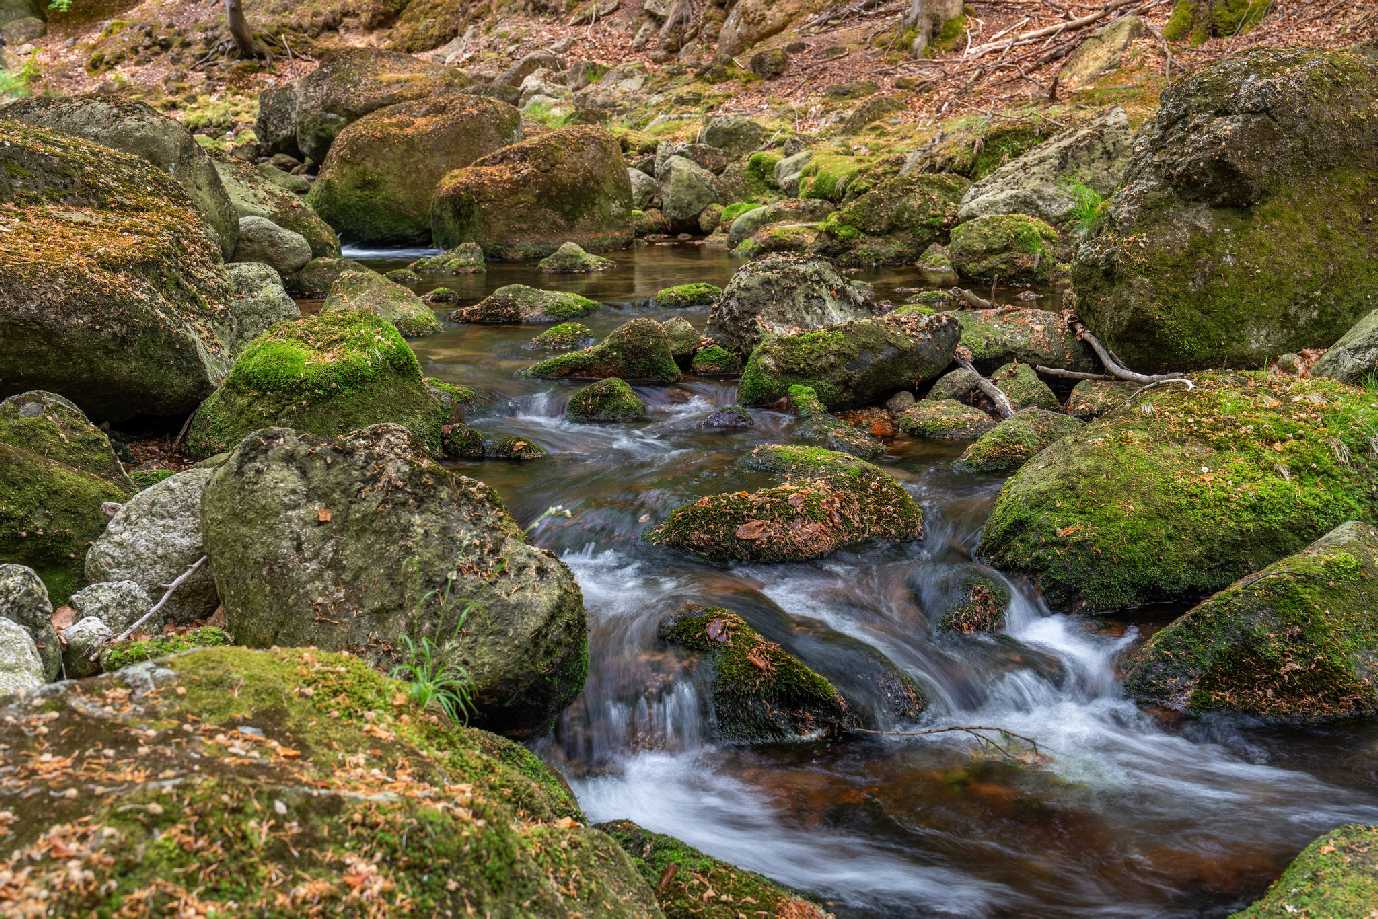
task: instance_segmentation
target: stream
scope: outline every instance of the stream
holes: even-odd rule
[[[754,428],[726,433],[700,427],[709,412],[734,403],[734,383],[688,377],[675,387],[638,387],[652,418],[635,425],[576,425],[563,420],[564,403],[578,385],[521,378],[516,373],[542,356],[523,347],[540,328],[448,325],[443,333],[413,342],[426,373],[489,393],[494,401],[471,420],[476,428],[526,437],[551,454],[536,463],[458,463],[461,472],[492,484],[535,543],[559,555],[577,576],[587,605],[592,663],[586,689],[536,751],[566,775],[591,821],[626,818],[818,897],[840,916],[1086,917],[1223,917],[1257,897],[1307,842],[1341,822],[1378,822],[1378,727],[1347,725],[1308,730],[1275,728],[1230,718],[1181,721],[1144,712],[1123,696],[1114,659],[1163,620],[1120,622],[1063,615],[1018,581],[1003,634],[941,635],[926,614],[974,561],[981,527],[1002,482],[952,471],[960,447],[900,440],[882,463],[925,507],[927,536],[920,544],[868,546],[805,564],[715,566],[643,543],[639,536],[677,506],[700,496],[754,485],[733,461],[757,444],[788,440],[791,417],[753,409]],[[1048,761],[1032,766],[990,754],[959,733],[755,747],[714,746],[705,686],[656,640],[656,624],[689,603],[729,607],[827,677],[885,728],[900,730],[953,723],[1000,726],[1035,739]],[[585,321],[600,336],[635,315],[683,316],[702,329],[707,309],[659,310],[643,305],[660,287],[694,280],[725,285],[736,264],[726,253],[669,244],[615,254],[616,268],[591,276],[543,275],[531,265],[490,265],[486,274],[440,279],[467,303],[508,282],[576,291],[607,305]],[[921,725],[891,724],[863,677],[878,651],[920,682],[931,702]],[[884,297],[919,282],[914,272],[862,274]],[[347,251],[379,269],[399,268],[421,252]]]

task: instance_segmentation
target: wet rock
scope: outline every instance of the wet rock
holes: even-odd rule
[[[939,242],[957,222],[958,206],[971,183],[959,176],[945,174],[911,173],[889,177],[870,190],[843,205],[826,229],[830,238],[830,252],[837,252],[847,264],[870,265],[913,264],[932,243]]]
[[[1078,339],[1061,314],[1044,310],[1013,307],[985,310],[958,310],[953,313],[962,328],[960,344],[972,351],[972,362],[979,369],[987,373],[1015,360],[1027,364],[1087,372],[1099,371],[1099,365],[1087,346]]]
[[[77,137],[139,157],[170,176],[183,190],[205,222],[215,232],[223,256],[227,258],[235,251],[239,230],[237,216],[209,156],[180,123],[143,103],[117,101],[109,96],[38,96],[13,103],[0,109],[0,118],[12,119]]]
[[[1061,411],[1061,404],[1051,389],[1028,364],[1014,362],[997,369],[991,376],[991,382],[1001,389],[1017,411],[1026,408],[1038,408],[1053,412]]]
[[[1000,571],[1033,575],[1053,608],[1111,612],[1150,603],[1194,600],[1303,547],[1347,519],[1378,520],[1378,457],[1371,452],[1366,432],[1378,424],[1378,410],[1364,393],[1331,381],[1251,374],[1199,374],[1193,390],[1159,388],[1142,394],[1133,409],[1108,415],[1041,451],[1005,483],[982,535],[982,552]]]
[[[430,912],[652,919],[661,915],[651,890],[613,839],[587,827],[576,802],[559,776],[523,747],[479,730],[463,727],[410,701],[408,684],[379,675],[351,655],[287,648],[268,651],[215,647],[136,666],[86,683],[72,683],[6,707],[0,737],[19,784],[53,790],[52,801],[5,802],[19,817],[7,843],[28,869],[12,892],[27,902],[60,902],[68,915],[93,915],[103,909],[147,912],[185,895],[215,913],[268,914],[284,891],[243,885],[256,872],[320,878],[319,895],[343,902],[365,886],[371,903],[384,914],[405,915],[423,896]],[[117,751],[128,780],[91,795],[90,777],[77,770],[39,770],[46,752],[60,760],[104,749]],[[70,861],[49,842],[57,827],[88,827],[73,841],[90,848],[89,886],[74,887],[66,880]],[[242,847],[243,821],[266,817],[297,828],[291,847]],[[213,860],[157,841],[182,837],[219,854]],[[410,780],[376,795],[373,778],[400,769]],[[137,897],[132,892],[159,888],[170,872],[178,878],[179,893]],[[121,699],[119,719],[94,716],[112,697]],[[160,733],[157,744],[137,742],[149,732]],[[493,872],[494,853],[501,853],[503,872]],[[225,743],[206,742],[202,730]]]
[[[447,247],[470,241],[478,243],[488,256],[501,259],[539,258],[551,253],[563,242],[572,241],[591,252],[622,248],[631,243],[631,186],[618,142],[602,128],[582,126],[559,129],[506,147],[444,177],[436,191],[431,211],[433,236],[437,243]]]
[[[114,633],[121,633],[146,613],[153,606],[153,601],[143,587],[130,580],[93,583],[73,594],[67,603],[77,612],[77,619],[94,618],[102,622]],[[161,622],[153,622],[149,624],[149,631],[157,631],[161,626]]]
[[[401,244],[431,241],[430,208],[435,189],[445,175],[521,139],[520,112],[506,103],[471,95],[449,94],[390,105],[365,115],[339,132],[306,199],[324,218],[349,240],[371,244]]]
[[[189,570],[205,553],[200,518],[201,496],[214,468],[195,468],[171,476],[132,496],[110,520],[109,524],[85,554],[85,575],[90,582],[134,581],[150,598],[161,599],[169,583]],[[199,621],[211,615],[219,603],[212,572],[204,563],[165,603],[162,613],[164,621],[181,625]]]
[[[1011,596],[1009,588],[998,575],[975,567],[964,567],[946,594],[948,603],[939,620],[939,628],[945,631],[963,634],[1000,632],[1004,629]]]
[[[189,411],[215,387],[229,365],[219,334],[227,319],[228,286],[219,244],[175,180],[143,160],[72,136],[10,120],[0,120],[0,144],[6,151],[6,172],[0,180],[0,204],[11,205],[5,234],[0,234],[0,387],[0,397],[38,388],[62,394],[99,419],[122,420],[137,416],[175,416]]]
[[[712,707],[717,733],[722,739],[739,743],[752,743],[808,740],[845,734],[858,725],[842,695],[824,678],[779,645],[764,638],[736,614],[720,607],[691,611],[663,622],[658,633],[663,642],[698,655],[711,667]]]
[[[893,314],[875,319],[860,319],[807,332],[768,337],[750,353],[739,387],[739,397],[744,404],[766,405],[786,395],[790,386],[797,384],[812,387],[825,408],[832,409],[874,405],[900,389],[909,388],[937,376],[949,365],[958,337],[958,324],[948,316],[902,316]]]
[[[696,306],[708,306],[716,303],[722,294],[722,289],[715,285],[703,282],[693,282],[660,289],[653,298],[656,306],[663,308],[684,308]]]
[[[299,234],[307,241],[313,257],[339,257],[340,245],[335,230],[296,194],[274,182],[268,167],[262,165],[254,167],[231,161],[216,160],[214,165],[236,214],[240,218],[251,216],[262,217],[283,228]]]
[[[586,252],[583,248],[572,242],[566,242],[550,255],[540,261],[538,267],[543,271],[557,273],[589,273],[607,270],[613,266],[613,262],[609,259]]]
[[[917,402],[897,416],[896,425],[899,430],[912,436],[940,440],[962,440],[975,439],[994,429],[997,423],[995,419],[982,410],[952,399],[936,399],[931,396]]]
[[[523,324],[558,323],[584,317],[598,309],[599,303],[571,292],[542,290],[519,284],[502,286],[476,304],[456,309],[449,314],[450,321],[489,324]]]
[[[706,496],[673,512],[668,519],[645,535],[650,542],[683,549],[714,561],[743,561],[766,562],[793,561],[824,557],[843,547],[878,539],[906,541],[921,538],[923,531],[923,511],[898,482],[874,465],[845,454],[814,447],[764,446],[756,448],[745,460],[748,468],[773,474],[781,483],[755,491]]]
[[[632,320],[614,330],[600,343],[588,348],[549,358],[532,366],[527,372],[531,376],[547,379],[597,379],[616,377],[641,383],[666,384],[675,382],[681,377],[671,342],[664,327],[653,319],[644,317]]]
[[[811,387],[795,385],[788,388],[789,400],[799,418],[794,430],[794,437],[799,441],[866,459],[873,459],[885,452],[882,444],[873,437],[828,413]]]
[[[420,337],[441,331],[441,324],[434,312],[410,289],[388,279],[369,269],[348,269],[339,274],[331,285],[322,310],[322,314],[340,311],[370,313],[393,324],[404,337]]]
[[[1362,319],[1344,335],[1316,362],[1311,371],[1313,375],[1335,379],[1353,385],[1362,386],[1378,378],[1378,309]]]
[[[1331,917],[1335,919],[1361,919],[1378,897],[1378,827],[1349,823],[1319,837],[1299,854],[1262,898],[1246,909],[1234,914],[1233,919],[1284,919],[1307,915]]]
[[[643,419],[646,415],[645,404],[625,381],[613,377],[597,381],[576,391],[571,397],[565,411],[566,418],[572,421],[588,423],[601,422],[629,422]]]
[[[260,263],[242,263],[226,266],[233,290],[230,307],[233,329],[226,336],[226,343],[232,355],[238,355],[250,341],[279,321],[298,319],[301,315],[299,307],[287,293],[280,276],[271,266]]]
[[[97,675],[102,672],[99,657],[100,649],[116,634],[106,623],[92,615],[79,620],[62,631],[63,653],[63,669],[67,679],[78,679]]]
[[[259,262],[270,266],[281,275],[289,275],[304,267],[312,258],[311,246],[302,235],[282,227],[263,217],[249,216],[239,219],[240,228],[238,245],[234,253],[234,260],[238,262]]]
[[[987,400],[979,385],[979,374],[965,368],[958,368],[942,375],[934,383],[925,397],[925,401],[935,401],[953,400],[980,408],[985,408]],[[911,396],[910,405],[914,402]]]
[[[6,564],[0,566],[0,618],[18,625],[27,632],[42,663],[40,680],[49,681],[56,679],[61,671],[61,644],[51,621],[53,609],[43,582],[33,570],[22,565]],[[26,655],[18,654],[18,660],[27,660]],[[7,691],[0,685],[0,695]],[[0,670],[5,670],[4,665],[0,663]]]
[[[1092,420],[1118,410],[1127,405],[1132,394],[1141,388],[1138,384],[1115,380],[1084,380],[1077,383],[1069,396],[1065,407],[1068,414],[1086,420]]]
[[[445,469],[427,457],[423,444],[398,425],[380,425],[326,440],[280,428],[261,430],[246,438],[208,483],[201,508],[206,544],[232,635],[249,646],[314,645],[328,650],[354,649],[381,667],[397,662],[405,636],[415,642],[430,638],[438,665],[463,668],[473,682],[474,722],[520,736],[540,735],[582,688],[587,667],[585,619],[580,589],[568,569],[549,553],[526,544],[521,531],[490,487]]]
[[[1378,594],[1378,528],[1349,521],[1302,550],[1244,578],[1200,604],[1156,634],[1131,657],[1125,688],[1139,700],[1199,714],[1215,711],[1237,712],[1285,722],[1314,722],[1378,714],[1378,679],[1371,664],[1378,654],[1378,613],[1372,601]]]
[[[701,212],[710,205],[719,202],[719,196],[712,173],[687,158],[680,156],[671,156],[659,174],[659,196],[662,203],[661,209],[670,223],[672,230],[698,230],[698,219]]]
[[[1057,231],[1039,219],[1020,214],[1008,214],[974,218],[956,227],[952,232],[950,249],[954,268],[964,278],[983,282],[1002,281],[1008,283],[1044,283],[1050,280],[1056,266],[1055,244],[1060,240]]]
[[[1033,406],[1017,411],[1015,415],[1003,420],[966,449],[955,463],[956,468],[969,472],[996,473],[1013,471],[1060,438],[1078,432],[1084,423],[1073,417]]]
[[[701,423],[701,427],[708,430],[732,431],[749,429],[756,425],[750,411],[740,406],[732,405],[713,411]]]
[[[485,272],[486,268],[485,259],[482,249],[475,243],[463,243],[454,248],[436,255],[424,257],[413,262],[409,267],[420,274],[430,273],[459,275]]]
[[[872,315],[877,308],[870,285],[844,280],[826,261],[786,255],[774,255],[754,261],[737,269],[719,300],[710,311],[706,333],[731,350],[746,354],[767,334],[792,332],[801,329],[815,329]]]
[[[0,617],[0,699],[32,690],[46,682],[45,668],[29,632],[16,623],[7,618]]]
[[[528,345],[529,349],[553,352],[564,352],[588,346],[594,342],[595,336],[590,328],[578,322],[562,322],[547,329],[535,337]]]
[[[336,309],[295,322],[279,324],[253,342],[238,359],[225,383],[195,412],[186,437],[186,450],[192,457],[206,457],[234,448],[246,434],[264,427],[288,427],[322,436],[331,436],[373,424],[391,422],[405,427],[437,454],[441,448],[441,428],[451,414],[425,387],[417,358],[392,324],[370,313]]]
[[[1129,366],[1144,372],[1219,367],[1259,367],[1280,354],[1330,345],[1378,303],[1378,230],[1370,220],[1371,202],[1378,191],[1378,114],[1370,104],[1378,85],[1378,60],[1352,52],[1259,50],[1227,58],[1170,86],[1158,114],[1138,134],[1124,180],[1096,234],[1082,246],[1072,267],[1080,318]]]

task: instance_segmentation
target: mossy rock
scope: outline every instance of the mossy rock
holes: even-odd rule
[[[921,257],[929,246],[942,240],[957,221],[958,208],[971,182],[957,175],[912,172],[887,178],[868,191],[844,204],[825,227],[832,244],[827,251],[849,264],[911,264]]]
[[[284,283],[290,293],[297,297],[324,300],[335,280],[344,272],[350,270],[369,270],[363,264],[352,259],[326,256],[313,258],[298,271],[284,278]]]
[[[555,356],[537,363],[525,372],[530,376],[547,379],[597,379],[616,377],[640,383],[669,384],[679,380],[680,374],[670,339],[662,325],[653,319],[642,317],[626,323],[614,330],[600,343],[591,347]]]
[[[520,284],[511,284],[498,288],[478,303],[458,308],[450,313],[449,317],[453,322],[491,324],[560,323],[584,317],[600,308],[597,302],[572,292],[543,290]]]
[[[760,446],[743,460],[748,469],[769,473],[781,483],[752,492],[738,492],[706,496],[673,511],[667,520],[645,534],[649,542],[684,549],[714,561],[782,562],[821,558],[841,548],[877,539],[908,541],[923,537],[922,509],[897,481],[876,466],[846,454],[816,447]]]
[[[1072,272],[1081,319],[1129,366],[1144,372],[1232,367],[1257,368],[1284,353],[1328,347],[1378,304],[1378,230],[1371,221],[1371,203],[1378,194],[1378,113],[1371,102],[1378,92],[1378,60],[1354,51],[1257,50],[1229,57],[1170,86],[1158,114],[1141,132],[1124,181],[1097,233],[1079,248]]]
[[[1139,384],[1116,380],[1084,380],[1078,382],[1068,397],[1065,407],[1068,413],[1083,420],[1092,420],[1119,410],[1128,405],[1133,394],[1142,388]]]
[[[787,254],[774,254],[743,265],[736,270],[720,298],[710,311],[706,332],[724,347],[745,355],[767,335],[824,327],[851,320],[869,318],[877,311],[874,292],[869,285],[844,279],[827,260]]]
[[[166,915],[193,901],[211,913],[267,915],[306,909],[341,915],[357,912],[363,890],[372,907],[391,915],[480,913],[490,915],[659,917],[653,894],[622,850],[605,834],[589,828],[564,782],[525,748],[483,731],[462,727],[409,701],[407,684],[379,675],[356,657],[308,649],[261,651],[221,647],[198,650],[22,699],[10,707],[0,730],[0,746],[21,787],[47,787],[56,794],[50,801],[10,796],[5,803],[18,817],[6,843],[27,868],[10,893],[23,902],[42,902],[60,915],[96,915],[114,910]],[[43,772],[41,752],[60,757],[84,757],[94,750],[111,751],[82,771]],[[59,836],[87,853],[88,884],[69,884],[70,853],[51,844]],[[95,714],[114,696],[122,699],[119,720]],[[270,821],[285,834],[265,840],[260,829]]]
[[[978,438],[994,429],[998,422],[983,410],[949,398],[926,398],[915,403],[902,411],[896,418],[896,428],[910,436],[940,440],[969,440]]]
[[[1193,600],[1300,549],[1346,520],[1378,521],[1378,461],[1368,441],[1378,429],[1378,407],[1370,393],[1329,381],[1265,375],[1224,373],[1194,376],[1194,388],[1159,388],[1143,394],[1136,409],[1105,416],[1038,453],[1005,484],[982,535],[982,552],[999,570],[1035,576],[1051,606],[1102,611],[1122,610],[1149,603]]]
[[[1125,687],[1138,700],[1198,714],[1216,711],[1235,712],[1283,722],[1316,722],[1378,714],[1378,678],[1371,664],[1378,656],[1378,547],[1378,528],[1350,521],[1296,554],[1286,557],[1217,593],[1160,631],[1130,658]]]
[[[1003,420],[966,449],[954,465],[963,471],[986,473],[1003,473],[1015,470],[1059,438],[1078,432],[1084,423],[1068,415],[1034,407],[1021,410],[1011,417]]]
[[[471,95],[451,94],[390,105],[367,114],[345,127],[335,139],[306,200],[348,240],[372,244],[401,244],[430,242],[430,203],[441,178],[521,138],[521,117],[516,108],[498,100]]]
[[[283,228],[300,234],[310,246],[313,257],[339,257],[341,251],[338,237],[334,229],[297,195],[282,188],[265,175],[265,170],[272,167],[255,167],[236,162],[216,160],[215,168],[237,215],[262,217]]]
[[[664,308],[684,308],[698,306],[710,306],[718,300],[722,294],[722,289],[715,285],[703,282],[693,282],[660,289],[654,297],[655,305]]]
[[[230,286],[218,241],[173,178],[141,159],[66,134],[0,119],[0,145],[6,152],[0,183],[0,307],[0,397],[37,389],[60,393],[99,420],[123,420],[138,416],[175,417],[192,410],[222,379],[230,362],[220,334],[230,328]]]
[[[220,627],[206,626],[178,633],[158,636],[153,638],[128,640],[107,646],[101,653],[100,660],[103,671],[110,672],[143,662],[169,656],[196,648],[224,646],[233,644],[231,636]]]
[[[914,158],[914,168],[920,171],[958,174],[974,181],[978,181],[1062,130],[1059,121],[1049,117],[1046,106],[987,114],[962,116],[945,122],[936,141]]]
[[[813,224],[786,223],[773,223],[756,231],[749,239],[745,240],[734,249],[734,255],[746,258],[758,258],[777,253],[791,253],[801,255],[811,252],[819,242],[821,234],[820,226]]]
[[[948,316],[891,315],[875,319],[860,319],[813,331],[767,337],[750,354],[739,385],[739,400],[746,405],[767,405],[785,396],[793,385],[809,386],[827,409],[858,407],[880,402],[898,390],[909,389],[940,374],[949,364],[959,335],[959,325]]]
[[[944,631],[965,634],[998,632],[1004,628],[1011,595],[1009,588],[998,576],[980,571],[967,570],[959,577],[952,591],[951,603],[943,613],[939,621],[939,628]]]
[[[371,270],[348,269],[340,274],[332,284],[322,309],[323,313],[342,311],[371,313],[393,324],[404,337],[414,338],[432,334],[441,331],[441,323],[432,310],[410,289]]]
[[[646,406],[626,382],[615,377],[597,381],[582,388],[572,395],[566,407],[565,416],[572,421],[589,423],[596,422],[629,422],[643,419],[646,415]]]
[[[826,919],[830,914],[765,877],[714,858],[670,836],[651,832],[628,820],[620,820],[599,824],[595,828],[609,834],[628,853],[641,876],[656,893],[656,899],[666,919],[735,919],[756,914],[793,919]]]
[[[710,376],[727,376],[739,373],[741,366],[741,360],[736,354],[714,343],[700,349],[694,354],[691,364],[691,372],[697,375]]]
[[[569,240],[592,252],[626,247],[632,240],[630,179],[617,141],[601,127],[581,126],[557,130],[515,143],[445,176],[435,191],[431,213],[433,239],[447,248],[463,242],[476,242],[489,257],[511,260],[545,257]]]
[[[446,274],[457,275],[481,273],[487,269],[483,250],[475,243],[462,243],[452,249],[434,255],[421,258],[411,263],[410,268],[420,274]]]
[[[75,404],[61,396],[43,391],[31,391],[0,400],[0,442],[47,457],[86,474],[105,479],[126,490],[133,491],[134,485],[118,458],[107,434],[92,423]]]
[[[594,341],[594,334],[590,328],[579,322],[562,322],[545,329],[528,343],[529,349],[553,352],[564,352],[587,346]]]
[[[575,243],[566,241],[550,255],[541,260],[538,264],[539,270],[555,273],[591,273],[610,269],[614,263],[608,258],[591,254]]]
[[[188,454],[199,459],[231,449],[249,432],[277,425],[329,437],[380,422],[395,422],[406,427],[437,454],[441,448],[441,426],[449,420],[450,412],[425,388],[417,358],[392,323],[364,311],[334,310],[309,318],[277,324],[254,341],[241,354],[224,384],[195,412],[185,441]]]
[[[799,419],[793,431],[794,438],[802,442],[870,460],[885,454],[884,446],[877,440],[861,430],[827,412],[811,387],[796,385],[788,389],[788,398]]]
[[[1234,914],[1230,919],[1295,919],[1300,916],[1318,919],[1367,919],[1372,913],[1373,904],[1378,901],[1378,826],[1349,823],[1315,839],[1297,856],[1262,898],[1246,909]]]
[[[1037,408],[1052,412],[1060,411],[1061,404],[1056,395],[1029,364],[1014,362],[997,369],[991,376],[991,382],[1001,389],[1017,411],[1026,408]]]
[[[1001,308],[986,310],[959,309],[953,313],[961,326],[960,344],[972,352],[972,363],[980,370],[988,373],[1012,361],[1083,372],[1099,371],[1100,367],[1087,347],[1077,337],[1060,313],[1045,310],[1025,308]]]
[[[660,624],[659,637],[668,644],[695,653],[710,670],[713,722],[718,736],[731,742],[750,743],[811,740],[842,735],[859,726],[854,714],[832,684],[778,644],[765,639],[739,616],[721,607],[687,612]]]
[[[981,282],[1002,281],[1009,283],[1045,283],[1051,279],[1056,265],[1055,247],[1060,237],[1055,229],[1037,218],[1019,214],[1003,214],[980,217],[962,223],[952,231],[950,247],[953,266],[962,277]]]
[[[1177,0],[1163,31],[1164,37],[1171,41],[1189,40],[1194,45],[1200,45],[1212,38],[1228,38],[1250,30],[1261,22],[1271,8],[1271,4],[1264,0],[1183,0]]]

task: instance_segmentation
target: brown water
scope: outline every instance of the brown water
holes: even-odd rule
[[[466,464],[462,470],[495,486],[535,542],[559,554],[577,575],[588,607],[592,662],[587,688],[537,750],[566,774],[592,820],[628,818],[824,898],[843,915],[1013,917],[1221,917],[1255,898],[1308,840],[1342,822],[1378,822],[1378,728],[1343,726],[1311,731],[1269,729],[1234,718],[1161,725],[1124,698],[1114,671],[1115,656],[1140,638],[1136,629],[1057,614],[1019,583],[1004,635],[939,636],[925,614],[972,558],[999,480],[952,472],[953,448],[899,443],[886,464],[925,507],[929,533],[921,545],[868,547],[809,564],[715,567],[643,544],[640,533],[695,496],[750,485],[733,461],[756,444],[789,438],[790,417],[754,410],[755,428],[735,433],[705,432],[699,424],[711,410],[734,402],[733,384],[692,378],[672,387],[639,388],[652,419],[637,425],[589,426],[563,422],[563,404],[575,387],[516,376],[539,356],[523,347],[540,329],[448,326],[443,333],[414,343],[428,373],[479,388],[494,397],[476,427],[528,437],[551,454],[527,465]],[[1016,765],[984,756],[956,735],[743,749],[712,745],[706,694],[655,639],[656,623],[689,601],[728,606],[836,682],[877,724],[892,728],[867,679],[881,653],[923,684],[932,702],[924,724],[991,723],[1035,737],[1050,757],[1043,766]],[[634,315],[670,316],[642,304],[663,285],[702,280],[724,285],[735,265],[729,256],[686,245],[621,253],[614,270],[583,279],[541,275],[528,266],[492,266],[486,275],[444,280],[469,300],[507,282],[576,290],[608,305],[586,323],[602,334]],[[883,296],[918,280],[901,272],[869,276]],[[370,253],[379,268],[404,264],[411,254]],[[706,310],[675,311],[702,327]],[[556,504],[570,515],[541,516]]]

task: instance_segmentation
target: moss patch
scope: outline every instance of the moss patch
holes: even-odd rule
[[[603,342],[590,348],[551,357],[532,366],[527,372],[531,376],[549,379],[596,379],[618,377],[630,381],[665,384],[676,382],[681,377],[669,337],[661,324],[652,319],[642,317],[631,321],[612,331]]]

